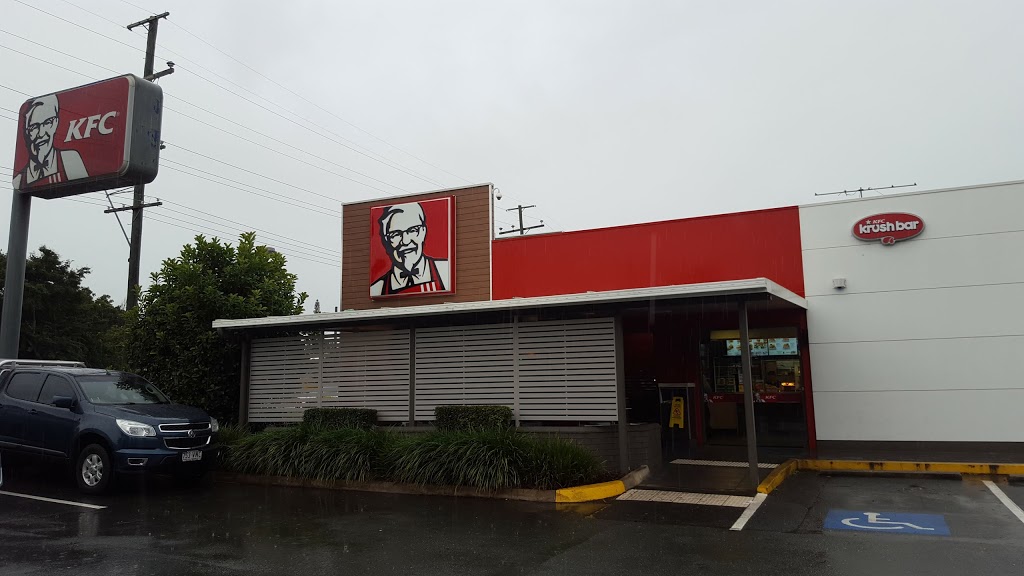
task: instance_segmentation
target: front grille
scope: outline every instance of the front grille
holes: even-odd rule
[[[164,443],[168,449],[181,450],[200,448],[209,444],[211,437],[209,436],[198,436],[194,438],[182,437],[164,438]]]
[[[168,424],[160,424],[158,429],[162,432],[186,432],[190,430],[199,431],[203,431],[210,430],[212,424],[208,421],[204,421],[202,422],[174,423]]]

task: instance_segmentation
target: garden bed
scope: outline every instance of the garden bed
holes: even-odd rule
[[[242,477],[261,476],[287,479],[288,484],[301,485],[359,483],[362,490],[376,482],[389,491],[399,491],[395,485],[418,486],[429,493],[488,492],[515,490],[547,491],[588,484],[608,479],[602,462],[588,450],[572,442],[556,438],[541,438],[509,429],[436,431],[419,434],[402,434],[379,428],[362,429],[350,428],[332,429],[306,423],[295,427],[266,430],[257,434],[241,435],[227,441],[227,452],[223,468]]]

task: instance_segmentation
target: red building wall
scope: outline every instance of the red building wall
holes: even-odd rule
[[[598,229],[493,240],[492,259],[493,299],[540,296],[733,280],[765,277],[802,296],[804,292],[798,207],[773,209]]]

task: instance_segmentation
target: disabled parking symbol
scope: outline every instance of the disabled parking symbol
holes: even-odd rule
[[[844,530],[896,534],[913,534],[939,536],[950,536],[949,529],[942,515],[907,513],[854,511],[833,509],[829,511],[824,524],[825,530]]]

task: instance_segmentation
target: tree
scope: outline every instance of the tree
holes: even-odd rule
[[[300,314],[307,295],[294,293],[297,276],[286,271],[286,257],[264,246],[257,246],[254,233],[241,234],[237,249],[215,238],[195,237],[195,243],[184,246],[179,256],[165,260],[160,270],[153,274],[149,289],[141,295],[138,309],[131,313],[125,336],[129,363],[133,370],[155,383],[176,401],[201,407],[222,421],[234,421],[237,414],[240,353],[239,343],[223,339],[212,327],[213,320]]]
[[[55,251],[42,245],[37,253],[31,254],[27,261],[19,349],[19,357],[25,359],[64,360],[79,360],[96,367],[116,367],[121,361],[111,333],[124,323],[123,311],[114,305],[109,296],[97,296],[81,283],[90,272],[89,267],[74,268],[69,260],[62,260]],[[0,269],[6,270],[6,254],[0,253]],[[5,275],[0,280],[0,290],[4,289]]]

